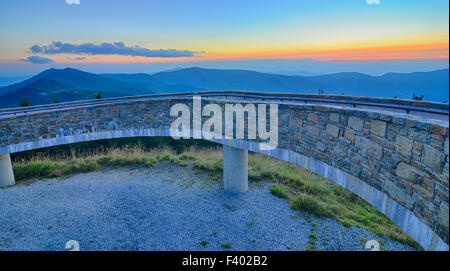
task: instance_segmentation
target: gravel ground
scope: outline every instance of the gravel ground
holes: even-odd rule
[[[35,181],[19,184],[13,187],[0,189],[0,250],[66,250],[65,245],[68,240],[76,240],[80,245],[80,250],[304,250],[312,238],[309,234],[313,231],[317,237],[315,241],[318,250],[365,250],[362,240],[382,240],[382,247],[388,250],[414,250],[411,247],[359,228],[347,227],[330,218],[319,218],[292,210],[286,201],[270,194],[268,182],[252,183],[248,192],[243,194],[233,194],[223,190],[220,181],[211,181],[207,174],[188,167],[183,167],[161,162],[152,168],[130,167],[74,175],[63,179],[59,178]]]

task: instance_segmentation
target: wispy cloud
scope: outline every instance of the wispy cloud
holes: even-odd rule
[[[77,60],[83,60],[87,58],[85,57],[75,57],[72,59]]]
[[[164,49],[157,49],[153,50],[137,46],[127,46],[122,42],[107,43],[107,42],[99,44],[89,43],[78,44],[64,43],[57,41],[45,46],[34,45],[30,47],[30,52],[37,54],[75,54],[80,55],[84,54],[89,55],[117,55],[150,57],[162,57],[166,58],[177,57],[193,57],[201,53],[188,50]]]
[[[70,5],[75,5],[73,4],[78,5],[80,4],[80,0],[66,0],[66,3]]]
[[[31,56],[24,58],[19,59],[22,61],[28,62],[34,64],[46,64],[55,62],[53,60],[48,58],[42,57],[35,55],[37,56]]]
[[[379,5],[380,4],[380,0],[365,0],[367,4],[371,5],[374,4]]]

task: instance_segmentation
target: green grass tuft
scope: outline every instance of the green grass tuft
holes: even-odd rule
[[[320,217],[327,217],[331,216],[329,212],[325,206],[316,198],[311,196],[312,195],[305,194],[294,199],[291,203],[291,207],[296,210],[301,210]]]
[[[222,247],[226,249],[231,249],[232,247],[230,243],[226,242],[226,243],[221,244]]]
[[[289,195],[284,191],[284,187],[282,186],[277,186],[275,185],[270,187],[270,192],[274,195],[280,198],[288,199],[289,197]]]

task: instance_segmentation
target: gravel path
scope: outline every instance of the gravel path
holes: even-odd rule
[[[207,174],[188,167],[182,167],[166,163],[160,163],[152,168],[130,167],[75,175],[65,179],[53,179],[41,180],[8,188],[0,189],[0,250],[65,250],[66,241],[75,240],[79,242],[81,250],[305,250],[311,239],[315,242],[318,250],[365,250],[362,240],[382,240],[382,246],[388,250],[413,250],[413,248],[387,238],[381,237],[360,228],[345,227],[333,219],[319,218],[292,210],[286,201],[270,194],[267,183],[252,183],[248,192],[243,194],[234,194],[223,191],[220,182],[210,180]],[[309,235],[313,231],[317,237],[316,241]]]

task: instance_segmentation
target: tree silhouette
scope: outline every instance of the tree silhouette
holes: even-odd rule
[[[54,103],[59,103],[60,102],[58,98],[56,96],[54,99]]]
[[[422,101],[424,97],[424,95],[416,96],[415,92],[414,94],[413,92],[413,99],[417,101]]]
[[[19,103],[20,103],[20,106],[25,107],[27,107],[32,105],[30,102],[28,97],[24,97],[26,98],[21,99]]]
[[[100,92],[96,92],[98,93],[94,94],[96,100],[97,99],[102,99],[102,96]]]

